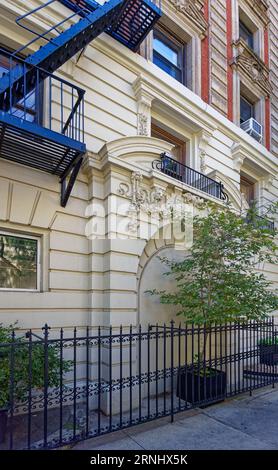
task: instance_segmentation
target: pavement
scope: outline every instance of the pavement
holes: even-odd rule
[[[169,418],[163,418],[154,422],[142,424],[131,428],[81,442],[71,446],[71,450],[278,450],[278,389],[265,388],[254,392],[251,397],[246,394],[203,409],[190,410],[176,415],[173,423],[169,422]]]

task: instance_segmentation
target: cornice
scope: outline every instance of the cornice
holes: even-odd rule
[[[234,168],[238,173],[244,166],[252,168],[258,175],[263,175],[263,177],[275,177],[277,174],[277,165],[274,166],[270,161],[265,159],[262,161],[259,160],[257,155],[243,142],[236,141],[233,145],[231,149],[231,155],[233,160]]]
[[[269,6],[267,0],[245,0],[247,4],[251,9],[258,17],[265,27],[269,24],[270,20],[269,18],[268,11]]]
[[[270,83],[269,76],[269,69],[266,65],[248,46],[242,39],[233,42],[232,45],[234,46],[235,54],[234,58],[232,60],[231,65],[235,68],[247,75],[250,80],[259,87],[263,94],[267,96],[270,96],[272,92],[272,87]]]
[[[199,32],[199,34],[204,38],[207,34],[209,25],[204,16],[203,10],[204,4],[204,0],[169,0],[171,4],[175,7],[176,11],[179,12],[187,18],[191,22],[192,22]]]

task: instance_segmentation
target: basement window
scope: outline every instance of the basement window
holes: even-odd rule
[[[40,253],[40,238],[15,234],[12,233],[0,232],[0,290],[14,290],[35,291],[39,290],[39,283],[40,269],[39,265]]]

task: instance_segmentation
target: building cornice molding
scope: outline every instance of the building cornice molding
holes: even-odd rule
[[[204,0],[170,0],[170,2],[175,8],[177,12],[179,12],[186,17],[189,21],[193,23],[195,27],[198,31],[200,36],[204,38],[207,34],[209,25],[204,16],[203,10],[204,4]]]
[[[260,163],[252,151],[242,142],[235,142],[231,149],[231,156],[233,160],[234,169],[238,172],[244,167],[248,167],[254,169],[255,173],[263,175],[263,177],[272,178],[277,174],[277,168],[271,165],[269,161],[265,160],[264,164]]]
[[[233,42],[234,52],[235,54],[231,64],[233,68],[234,68],[246,75],[252,83],[258,86],[263,94],[267,96],[270,96],[272,92],[272,87],[270,83],[269,76],[269,69],[266,65],[248,46],[242,39]]]
[[[266,28],[269,23],[270,21],[269,17],[268,12],[269,5],[267,0],[245,0],[247,4],[260,20]]]

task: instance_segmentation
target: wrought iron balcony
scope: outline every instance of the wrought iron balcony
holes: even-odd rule
[[[4,56],[7,64],[7,72],[0,80],[0,85],[5,77],[9,79],[9,85],[0,90],[0,157],[15,162],[35,168],[61,177],[62,189],[61,202],[64,207],[66,203],[73,183],[81,164],[82,156],[86,149],[84,142],[84,91],[71,83],[38,67],[32,66],[25,61],[1,49],[0,54]],[[20,73],[20,79],[14,80],[15,75]],[[69,186],[65,181],[68,177],[70,178]]]
[[[164,153],[163,153],[160,160],[155,160],[152,165],[154,169],[158,169],[163,173],[198,190],[204,192],[213,197],[220,199],[224,201],[228,201],[228,196],[224,191],[224,187],[222,183],[215,180],[177,161],[171,157]]]

